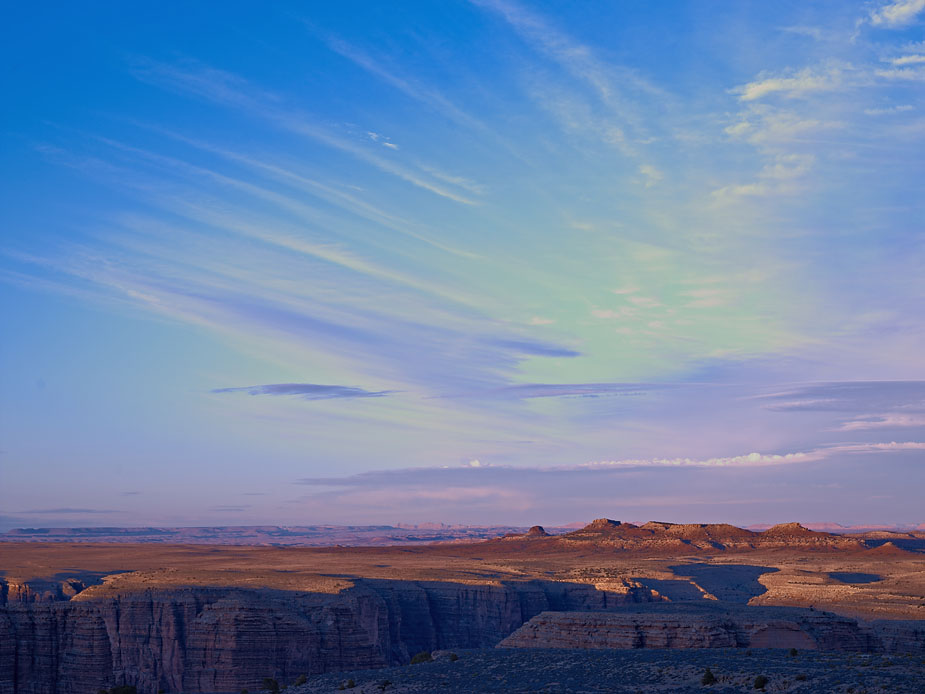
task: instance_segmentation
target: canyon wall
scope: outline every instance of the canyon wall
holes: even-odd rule
[[[288,683],[299,675],[406,663],[417,651],[447,648],[489,648],[534,616],[548,609],[598,610],[653,597],[649,591],[633,585],[618,586],[616,590],[600,590],[591,585],[535,581],[495,585],[442,582],[357,579],[352,587],[332,594],[202,587],[116,591],[90,588],[71,596],[68,590],[6,585],[0,610],[0,694],[90,694],[117,684],[137,685],[139,692],[233,692],[245,688],[256,690],[266,676]]]
[[[257,691],[266,676],[287,684],[300,675],[407,663],[415,652],[442,649],[508,647],[624,648],[784,647],[850,651],[925,652],[925,629],[922,622],[888,622],[868,624],[829,613],[798,608],[748,607],[709,600],[670,604],[638,583],[613,581],[600,585],[535,580],[494,584],[454,582],[353,579],[345,590],[326,592],[210,587],[130,588],[96,585],[86,588],[73,582],[4,586],[0,608],[0,694],[91,694],[118,684],[136,685],[140,693]]]

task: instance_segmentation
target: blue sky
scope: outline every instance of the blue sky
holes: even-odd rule
[[[248,4],[14,8],[5,27],[0,201],[0,294],[4,327],[0,350],[0,526],[364,522],[561,523],[601,516],[647,520],[924,522],[919,491],[925,481],[925,196],[925,2],[527,3],[477,0],[437,3]]]

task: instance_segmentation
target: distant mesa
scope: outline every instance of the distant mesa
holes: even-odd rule
[[[813,531],[796,522],[778,524],[760,532],[722,523],[674,523],[662,521],[649,521],[638,525],[606,518],[599,518],[581,528],[563,534],[561,526],[550,533],[536,525],[526,533],[511,533],[502,539],[508,543],[531,542],[522,546],[523,551],[538,551],[541,539],[544,551],[561,551],[577,547],[636,552],[655,555],[673,555],[692,552],[744,551],[760,549],[787,550],[797,548],[804,550],[823,550],[836,549],[852,551],[869,549],[871,545],[862,537]],[[908,541],[919,542],[914,536]],[[897,551],[888,549],[882,552]]]
[[[506,534],[500,538],[503,541],[521,541],[527,539],[535,539],[551,537],[550,533],[547,532],[543,526],[535,525],[531,527],[524,533],[515,532]]]
[[[598,531],[614,529],[622,525],[622,522],[604,518],[600,518],[594,520],[582,529],[586,531]]]
[[[668,530],[675,525],[674,523],[654,521],[649,521],[644,524],[640,527],[647,530],[662,531]]]
[[[810,530],[797,522],[789,522],[775,525],[762,533],[769,536],[778,535],[810,535],[814,534],[814,531]]]

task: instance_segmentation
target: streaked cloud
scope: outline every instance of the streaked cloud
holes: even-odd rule
[[[481,131],[487,130],[487,126],[454,103],[438,90],[423,84],[411,77],[403,74],[397,69],[387,67],[381,59],[375,59],[367,53],[341,39],[327,36],[326,43],[332,50],[411,98],[429,107],[458,124]]]
[[[374,398],[392,395],[396,391],[371,391],[355,387],[299,383],[287,383],[283,384],[271,384],[241,387],[230,387],[214,389],[212,393],[235,393],[242,392],[252,395],[270,395],[274,396],[289,395],[294,395],[306,400],[316,400],[354,398]]]
[[[838,429],[842,431],[858,431],[878,429],[906,428],[925,427],[925,414],[906,414],[893,412],[890,413],[863,415],[843,423]]]
[[[473,397],[504,398],[520,399],[525,398],[589,397],[611,396],[616,397],[632,397],[644,395],[651,390],[659,390],[676,386],[657,384],[633,383],[584,383],[582,384],[521,384],[472,394]]]
[[[475,205],[475,201],[436,182],[410,168],[386,159],[355,142],[318,124],[309,115],[293,110],[288,110],[280,106],[280,97],[257,90],[240,77],[205,66],[195,65],[180,67],[149,61],[139,61],[133,72],[137,77],[189,92],[203,98],[231,107],[243,109],[289,131],[318,141],[330,147],[349,154],[378,169],[444,198],[467,205]]]
[[[18,511],[14,513],[32,515],[101,515],[117,513],[117,511],[111,510],[74,507],[62,507],[58,508],[35,509]]]
[[[810,384],[801,384],[789,389],[756,396],[759,401],[765,403],[764,408],[780,411],[822,411],[866,413],[875,410],[881,411],[899,409],[925,411],[925,381],[849,381],[841,382]]]

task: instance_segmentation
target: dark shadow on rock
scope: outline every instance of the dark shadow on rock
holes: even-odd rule
[[[689,577],[705,590],[722,601],[740,604],[745,604],[752,598],[767,592],[767,588],[757,580],[762,574],[780,571],[777,568],[751,565],[714,565],[695,563],[668,567],[679,577]]]
[[[865,584],[877,582],[883,579],[881,576],[874,574],[851,572],[830,572],[828,576],[843,583],[852,584]]]
[[[101,584],[106,576],[122,573],[130,573],[125,570],[99,571],[92,571],[80,569],[74,569],[61,572],[45,577],[31,578],[12,588],[6,580],[0,579],[0,605],[18,602],[26,603],[67,601],[91,586]]]
[[[913,552],[925,553],[925,539],[911,538],[895,538],[883,539],[879,538],[877,539],[869,539],[865,540],[865,544],[871,548],[879,547],[885,544],[890,543],[900,549]]]

